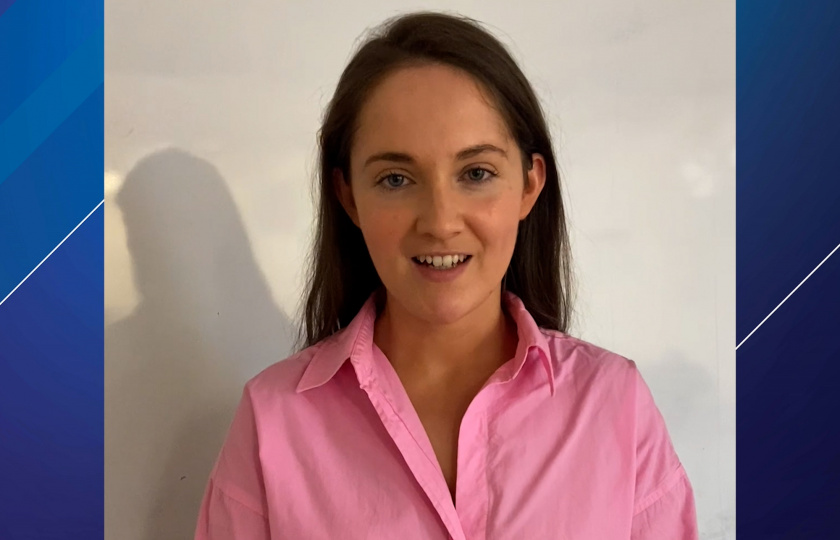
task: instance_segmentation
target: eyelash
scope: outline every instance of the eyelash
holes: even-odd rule
[[[394,172],[389,172],[377,179],[376,184],[383,187],[388,190],[395,191],[404,188],[405,184],[396,187],[388,186],[386,180],[394,176],[400,176],[405,178],[405,175]],[[483,179],[471,181],[468,183],[479,185],[486,183],[490,181],[498,175],[494,172],[484,167],[472,167],[465,172],[467,173],[477,170],[483,171],[487,173]]]

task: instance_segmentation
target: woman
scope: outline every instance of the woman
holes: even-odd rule
[[[667,434],[664,422],[633,362],[565,334],[570,315],[570,258],[559,180],[549,133],[533,89],[503,46],[471,19],[424,12],[395,18],[359,49],[343,73],[320,130],[320,198],[317,229],[305,310],[305,349],[265,370],[249,382],[205,492],[196,539],[358,538],[443,539],[697,539],[692,489]]]

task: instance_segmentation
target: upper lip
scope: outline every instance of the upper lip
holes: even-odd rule
[[[422,257],[430,256],[432,257],[439,256],[443,257],[448,255],[451,256],[460,255],[469,256],[470,254],[466,252],[458,252],[452,251],[454,252],[431,252],[419,253],[413,256],[417,258]]]

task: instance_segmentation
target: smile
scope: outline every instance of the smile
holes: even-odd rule
[[[448,270],[456,267],[471,258],[471,255],[459,254],[455,254],[451,255],[429,255],[412,257],[412,260],[417,264],[427,266],[439,270]]]

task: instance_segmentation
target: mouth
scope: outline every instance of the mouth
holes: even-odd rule
[[[420,266],[424,266],[436,270],[451,270],[463,264],[471,259],[472,255],[462,254],[449,254],[447,255],[426,255],[416,256],[411,258],[414,263]]]

